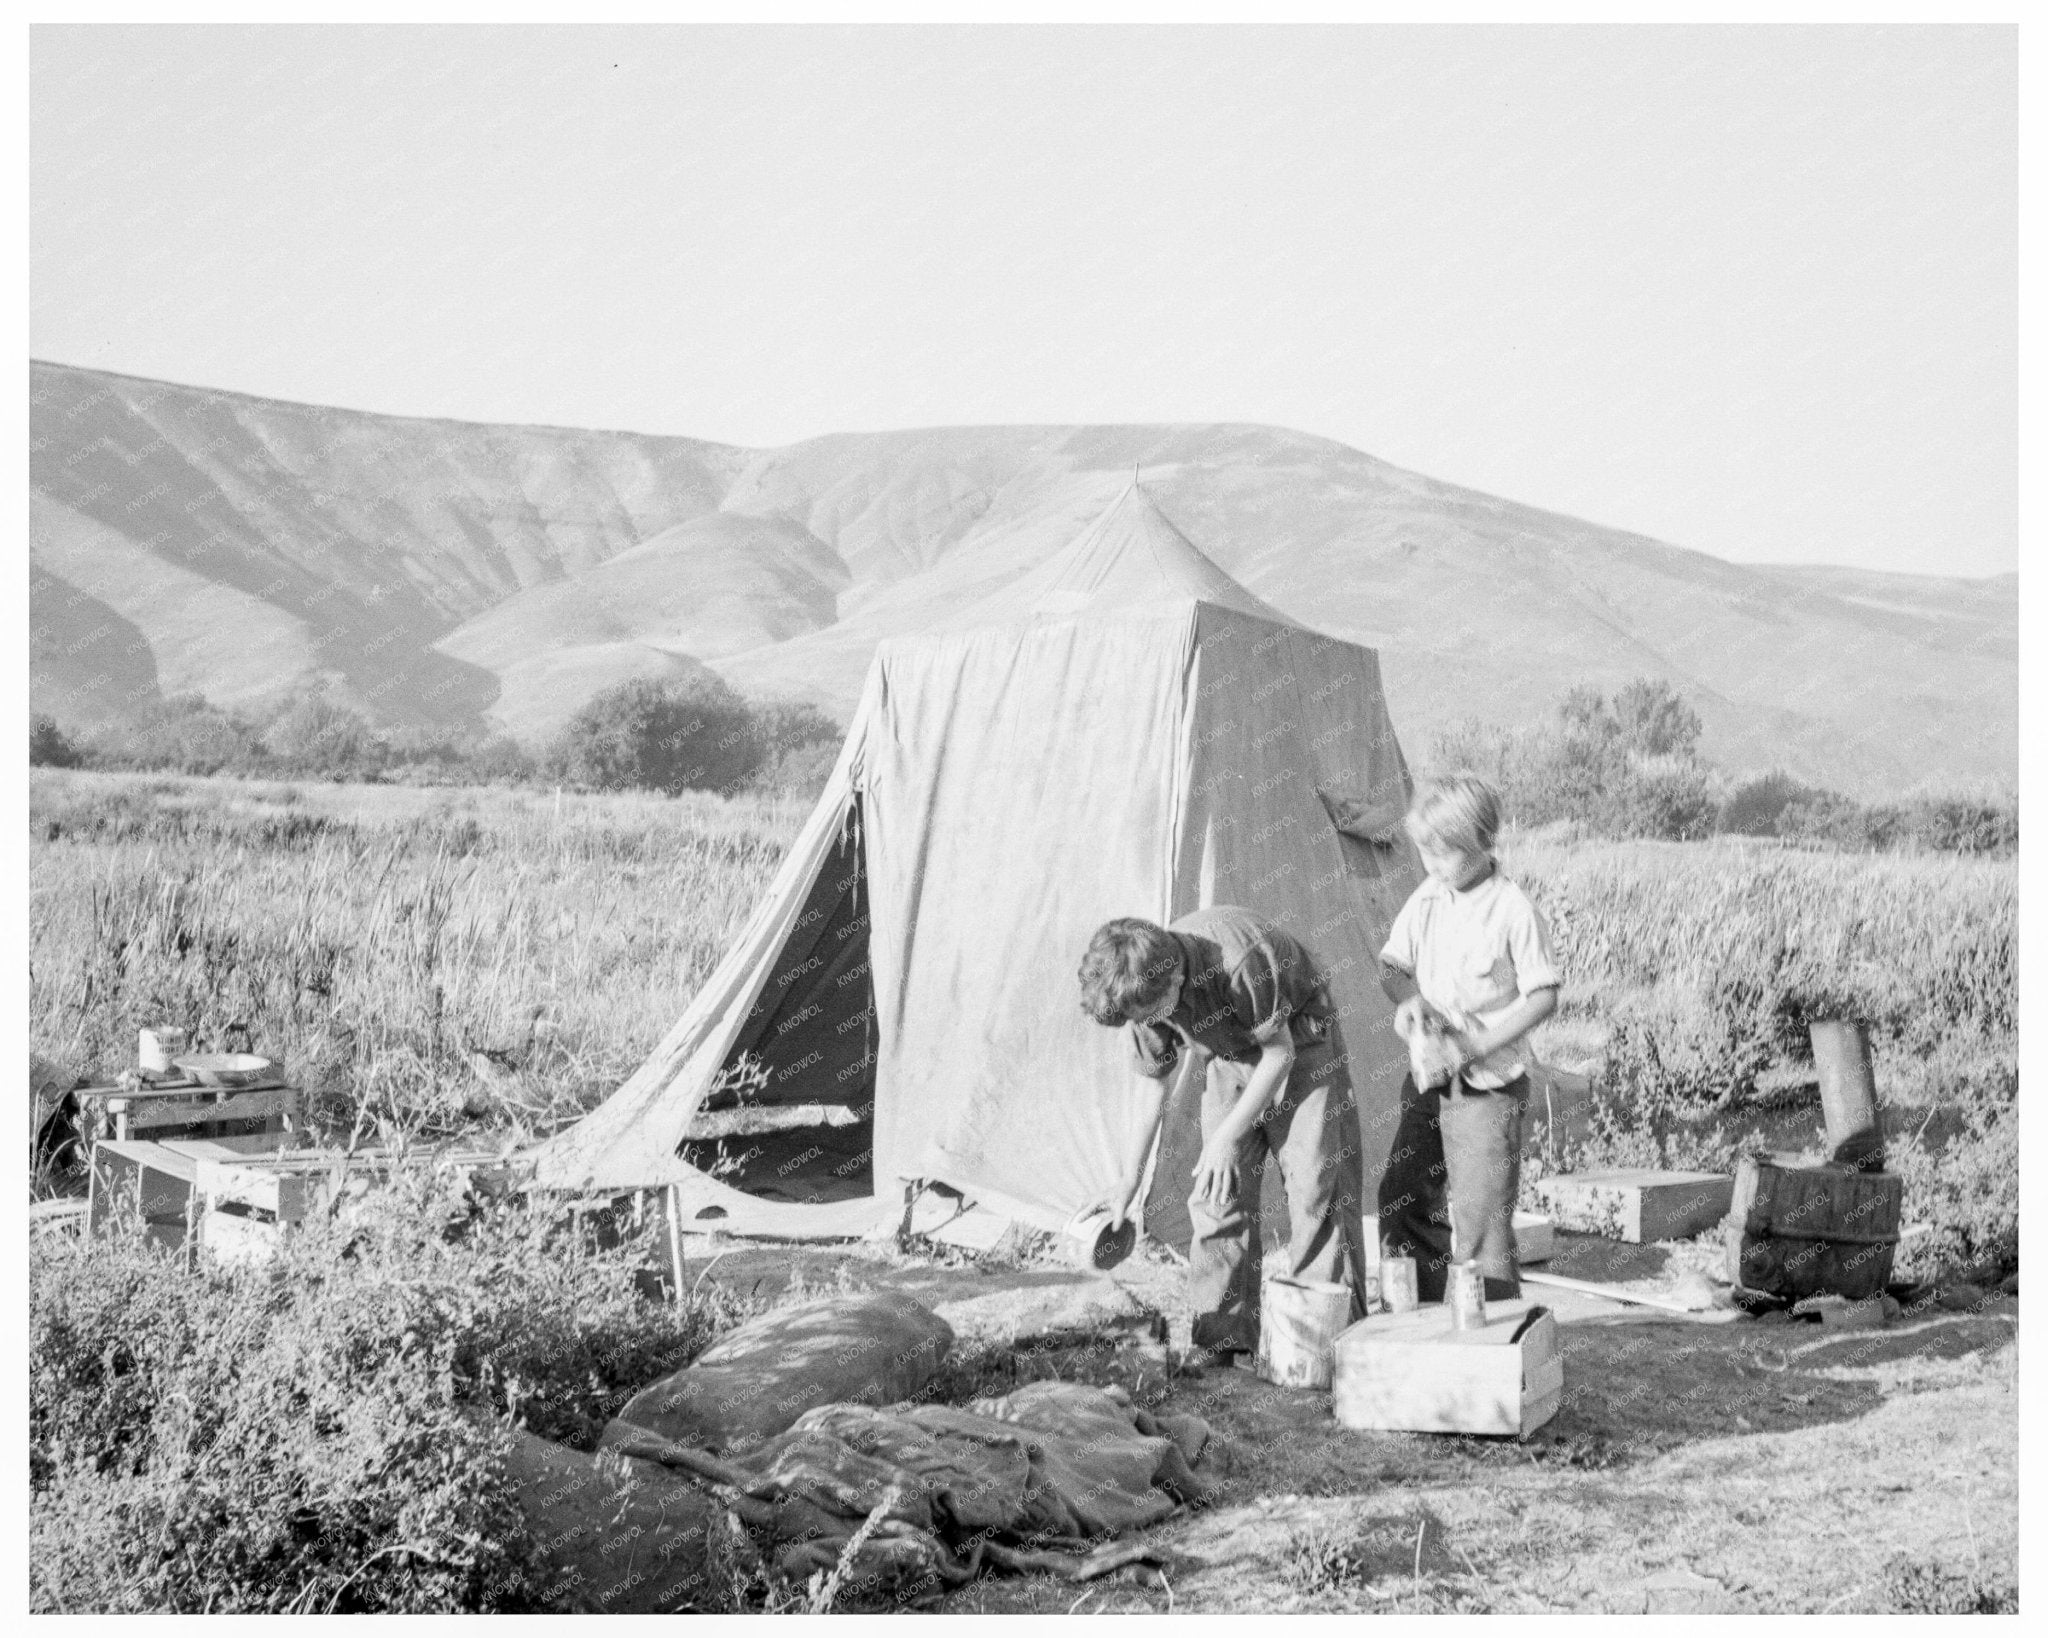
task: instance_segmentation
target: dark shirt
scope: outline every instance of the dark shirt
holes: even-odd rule
[[[1185,967],[1181,991],[1173,1011],[1164,1021],[1130,1025],[1138,1073],[1160,1080],[1176,1072],[1184,1044],[1191,1043],[1214,1056],[1238,1063],[1256,1063],[1266,1043],[1287,1036],[1298,1051],[1327,1039],[1335,1013],[1322,976],[1312,957],[1293,937],[1239,906],[1215,905],[1190,913],[1165,929],[1180,947]]]

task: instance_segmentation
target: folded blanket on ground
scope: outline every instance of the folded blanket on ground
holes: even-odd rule
[[[1208,1426],[1195,1416],[1155,1416],[1133,1405],[1123,1391],[1065,1382],[1040,1382],[961,1408],[903,1403],[880,1408],[836,1403],[807,1411],[791,1428],[751,1448],[719,1456],[616,1422],[606,1442],[623,1457],[654,1461],[694,1478],[774,1548],[778,1569],[796,1582],[837,1569],[841,1602],[933,1595],[978,1573],[984,1563],[1086,1578],[1128,1566],[1158,1565],[1166,1556],[1144,1543],[1091,1544],[1103,1536],[1160,1522],[1207,1493],[1191,1466],[1209,1440]]]

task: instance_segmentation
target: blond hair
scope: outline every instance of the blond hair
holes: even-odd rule
[[[1430,781],[1418,791],[1404,822],[1411,837],[1419,841],[1426,839],[1470,853],[1491,854],[1500,826],[1500,802],[1494,787],[1476,774],[1458,772]]]

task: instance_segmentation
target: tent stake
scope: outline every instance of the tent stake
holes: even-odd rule
[[[665,1207],[675,1303],[680,1307],[685,1303],[685,1289],[684,1282],[685,1266],[680,1215],[681,1207],[679,1184],[673,1182],[667,1186]]]

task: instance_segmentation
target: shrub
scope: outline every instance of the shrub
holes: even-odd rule
[[[674,794],[690,788],[731,792],[744,784],[762,762],[763,749],[754,715],[742,698],[712,677],[681,683],[635,679],[601,693],[580,709],[554,745],[551,761],[570,782],[597,789],[646,788]]]
[[[1767,836],[1780,835],[1778,820],[1789,804],[1810,798],[1815,794],[1810,787],[1782,770],[1740,780],[1720,805],[1715,828],[1723,833]]]
[[[30,1264],[30,1594],[35,1609],[158,1611],[433,1611],[530,1609],[538,1602],[542,1565],[502,1463],[501,1419],[515,1416],[543,1435],[584,1445],[631,1392],[687,1362],[731,1316],[640,1298],[632,1280],[638,1246],[596,1253],[523,1206],[465,1204],[450,1185],[415,1167],[337,1220],[319,1219],[289,1237],[275,1269],[233,1271],[204,1262],[192,1272],[133,1233],[81,1244],[36,1243]]]
[[[1507,731],[1468,721],[1438,738],[1432,748],[1433,767],[1466,767],[1489,779],[1500,792],[1509,819],[1526,827],[1573,819],[1605,835],[1692,839],[1711,833],[1718,808],[1713,770],[1694,755],[1701,727],[1697,714],[1661,679],[1636,679],[1609,698],[1591,685],[1573,687],[1557,704],[1551,723]]]
[[[754,709],[759,738],[765,752],[772,757],[825,745],[837,750],[846,731],[823,710],[806,701],[768,700],[757,705]]]
[[[174,696],[96,738],[93,760],[114,767],[149,768],[204,775],[261,767],[265,761],[256,726],[240,716],[214,706],[197,694]]]
[[[81,766],[83,759],[82,753],[60,729],[54,718],[45,714],[36,714],[31,717],[29,757],[31,766],[48,766],[64,768]]]
[[[814,743],[781,752],[763,764],[750,782],[752,788],[765,794],[816,799],[822,792],[838,757],[840,745]]]
[[[1681,755],[1635,755],[1610,775],[1595,812],[1604,822],[1600,827],[1612,835],[1680,841],[1698,840],[1712,833],[1719,806],[1710,769]]]
[[[340,704],[322,692],[303,694],[287,703],[265,724],[260,742],[273,768],[281,772],[340,780],[372,778],[390,761],[389,747],[361,713]]]

